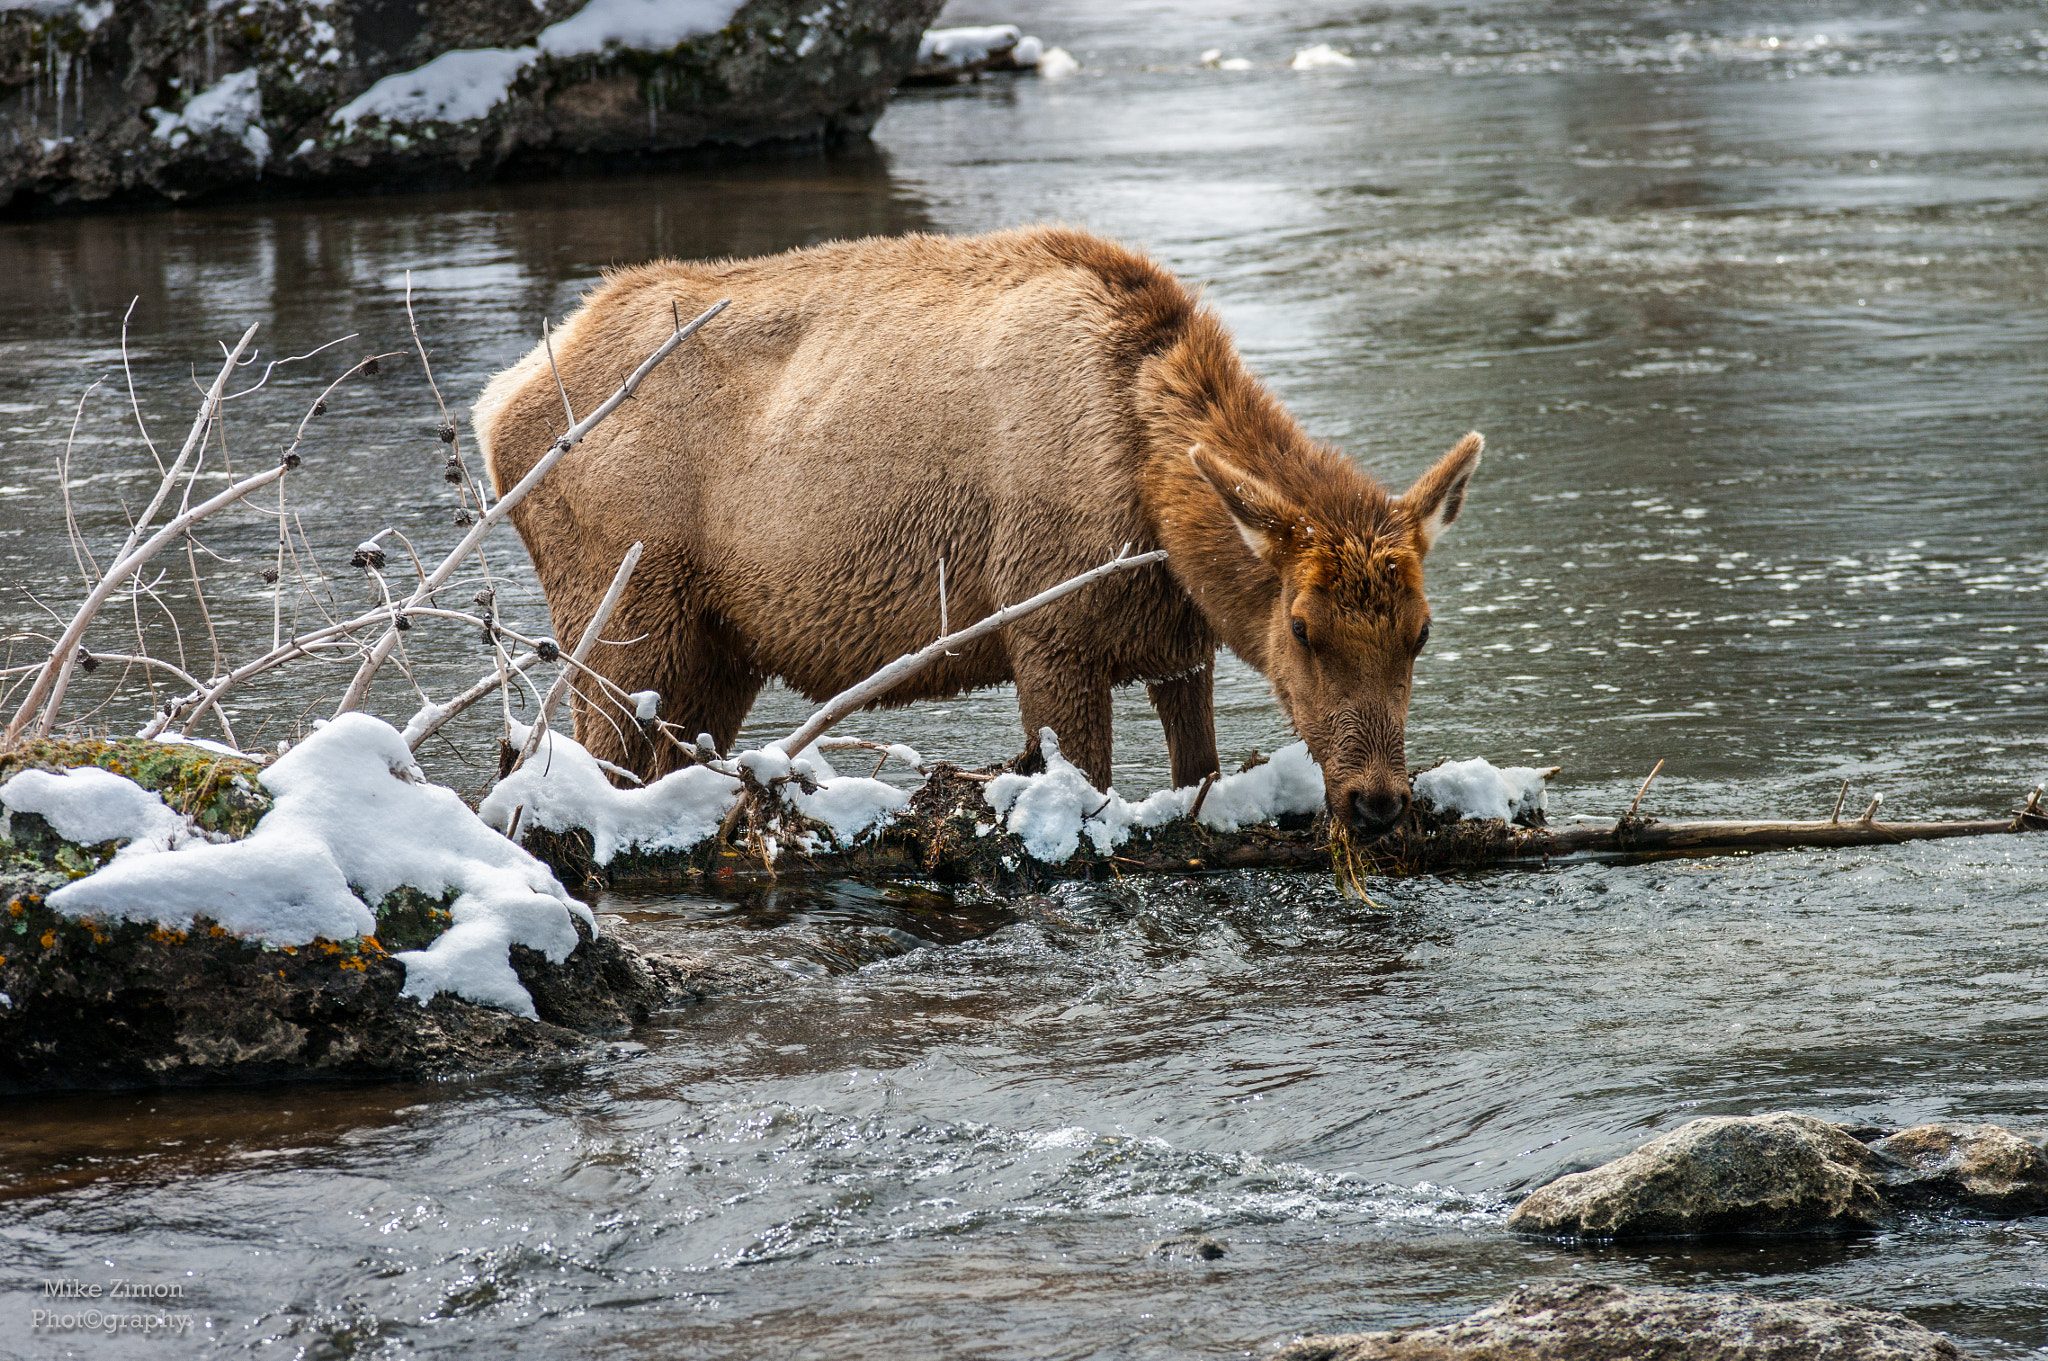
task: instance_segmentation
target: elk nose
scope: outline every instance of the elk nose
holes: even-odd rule
[[[1352,820],[1356,829],[1362,833],[1375,836],[1391,830],[1405,815],[1411,798],[1406,791],[1396,792],[1380,790],[1368,793],[1364,791],[1353,792],[1351,803]]]

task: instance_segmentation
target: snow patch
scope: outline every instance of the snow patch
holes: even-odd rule
[[[1439,809],[1464,818],[1514,820],[1543,812],[1548,807],[1544,773],[1531,767],[1496,768],[1481,757],[1465,761],[1444,763],[1414,778],[1412,791],[1417,798],[1426,798]]]
[[[276,804],[243,840],[216,845],[193,839],[164,854],[135,853],[132,845],[99,871],[56,890],[47,900],[52,908],[73,916],[104,914],[188,931],[202,913],[234,933],[282,946],[373,934],[377,926],[371,905],[405,884],[433,898],[454,890],[453,925],[424,950],[397,954],[408,972],[403,994],[424,1001],[443,991],[533,1018],[534,1004],[509,964],[509,946],[522,943],[559,964],[579,943],[572,915],[596,930],[595,918],[537,860],[484,825],[451,790],[426,783],[397,730],[368,714],[347,713],[326,724],[260,773]]]
[[[1296,52],[1290,64],[1291,69],[1302,70],[1355,67],[1357,63],[1354,58],[1323,42]]]
[[[556,832],[582,828],[592,833],[594,862],[603,867],[621,850],[662,851],[687,849],[715,833],[740,788],[739,779],[704,764],[675,771],[644,787],[621,790],[610,784],[599,761],[573,740],[549,730],[525,765],[497,784],[478,809],[483,823],[509,834],[517,811],[520,827],[535,826]],[[529,730],[515,723],[512,741],[523,746]]]
[[[662,53],[691,38],[723,29],[742,6],[732,0],[593,0],[576,14],[544,29],[537,40],[539,51],[553,57],[569,57],[601,53],[611,45]]]
[[[39,813],[60,837],[87,847],[118,839],[129,842],[115,856],[168,850],[192,840],[205,840],[189,818],[170,809],[160,796],[119,775],[98,767],[82,767],[65,771],[23,770],[0,786],[0,803],[11,813]]]
[[[157,107],[145,111],[155,122],[154,139],[166,141],[175,149],[187,145],[193,136],[222,132],[240,141],[260,166],[272,154],[268,134],[261,125],[261,97],[255,67],[231,73],[191,99],[182,110],[175,113]]]
[[[1065,79],[1079,72],[1080,64],[1072,55],[1062,48],[1056,46],[1045,50],[1036,63],[1036,69],[1039,76],[1048,80],[1058,80]]]
[[[481,119],[506,98],[512,82],[536,57],[535,47],[512,49],[474,49],[449,51],[416,69],[384,77],[330,116],[329,122],[351,132],[360,121],[375,119],[396,122],[442,121],[459,122]]]
[[[174,732],[167,732],[151,739],[164,744],[190,746],[228,756],[247,760],[260,761],[263,757],[250,755],[224,743],[208,739],[194,738]]]
[[[1200,57],[1201,65],[1206,68],[1230,71],[1243,71],[1251,69],[1252,63],[1247,59],[1234,57],[1226,58],[1221,48],[1212,48],[1204,51]]]
[[[1135,804],[1124,799],[1113,790],[1097,791],[1082,772],[1063,757],[1051,729],[1041,729],[1040,740],[1047,768],[1036,775],[1004,774],[984,786],[984,799],[1034,858],[1047,863],[1062,863],[1074,854],[1084,831],[1099,854],[1109,854],[1127,841],[1133,828],[1153,828],[1186,814],[1200,792],[1200,785],[1160,791]],[[1215,830],[1231,831],[1289,814],[1312,813],[1323,805],[1324,787],[1320,770],[1308,756],[1305,742],[1282,748],[1266,764],[1214,781],[1203,799],[1199,822]]]
[[[592,833],[594,862],[606,866],[621,850],[686,851],[715,834],[738,794],[742,769],[763,787],[783,780],[777,791],[803,815],[823,825],[842,845],[850,843],[908,804],[911,794],[876,778],[839,775],[814,745],[793,758],[776,745],[676,771],[642,788],[619,790],[604,777],[606,765],[572,740],[550,731],[527,763],[493,788],[478,810],[485,823],[509,833],[516,812],[520,827],[537,826],[557,832],[580,828]],[[889,752],[920,766],[921,758],[909,747],[892,747]],[[524,743],[526,729],[514,725],[514,742]],[[799,775],[812,781],[814,792],[804,791]]]

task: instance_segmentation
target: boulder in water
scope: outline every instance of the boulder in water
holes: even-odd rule
[[[1783,1111],[1757,1117],[1708,1117],[1695,1120],[1593,1170],[1566,1175],[1530,1194],[1510,1215],[1507,1227],[1516,1231],[1587,1238],[1633,1238],[1731,1233],[1837,1233],[1874,1231],[1890,1211],[1880,1186],[1891,1163],[1836,1124]]]

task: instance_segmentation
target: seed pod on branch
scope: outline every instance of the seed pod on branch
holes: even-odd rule
[[[447,419],[440,425],[437,432],[440,442],[447,444],[454,444],[457,434],[456,425],[452,419]]]

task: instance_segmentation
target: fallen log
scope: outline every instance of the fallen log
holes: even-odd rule
[[[2015,817],[1994,820],[1883,823],[1872,814],[1854,821],[1676,820],[1629,816],[1604,823],[1519,826],[1498,818],[1458,818],[1420,802],[1407,824],[1374,842],[1357,843],[1333,836],[1324,814],[1282,816],[1277,822],[1221,831],[1182,816],[1150,829],[1133,829],[1123,843],[1103,852],[1084,836],[1074,854],[1054,864],[1035,858],[990,807],[982,791],[1001,766],[969,773],[939,762],[905,808],[878,830],[840,847],[785,813],[774,834],[733,840],[715,836],[681,852],[622,851],[602,865],[593,857],[591,833],[530,828],[519,839],[567,884],[588,890],[743,884],[791,877],[908,878],[984,888],[1003,897],[1039,891],[1058,881],[1243,869],[1329,869],[1348,881],[1368,875],[1406,875],[1495,866],[1526,866],[1578,858],[1626,862],[1760,851],[1882,845],[1939,838],[2048,832],[2038,792]]]

